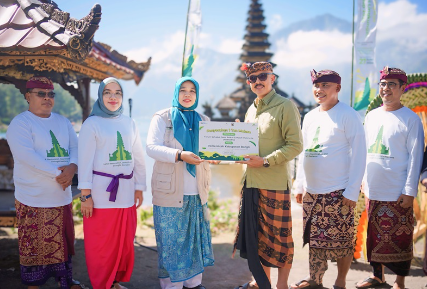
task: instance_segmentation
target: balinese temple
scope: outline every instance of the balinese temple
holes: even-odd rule
[[[246,33],[244,37],[245,42],[242,48],[242,53],[240,57],[241,62],[248,62],[252,63],[260,61],[270,61],[274,53],[268,52],[268,50],[271,44],[268,41],[269,34],[265,33],[266,27],[264,23],[265,18],[263,15],[263,11],[262,6],[258,0],[251,0],[251,2],[247,20]],[[236,79],[236,80],[240,85],[235,91],[221,99],[215,107],[220,111],[221,117],[219,118],[212,118],[213,120],[222,121],[234,121],[235,117],[243,121],[246,111],[253,102],[256,96],[246,83],[246,77],[243,71],[240,70],[240,64],[238,68],[239,74]],[[278,76],[273,86],[277,93],[285,97],[289,97],[287,93],[283,91],[278,87],[277,82]],[[302,107],[305,105],[293,96],[293,100],[297,107]],[[237,110],[235,116],[230,114],[233,110]],[[298,108],[302,111],[303,109]]]
[[[84,121],[91,111],[90,102],[90,91],[89,86],[91,81],[99,82],[110,76],[125,80],[134,80],[137,85],[141,82],[145,72],[149,69],[151,57],[145,62],[139,63],[131,61],[108,45],[103,43],[94,41],[94,35],[99,26],[101,19],[101,5],[95,4],[89,14],[80,20],[70,17],[69,13],[60,10],[57,4],[50,0],[2,0],[0,4],[0,83],[12,84],[24,94],[26,81],[33,76],[46,76],[66,90],[75,98],[82,108]]]

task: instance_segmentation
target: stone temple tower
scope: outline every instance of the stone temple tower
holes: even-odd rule
[[[270,61],[273,55],[274,54],[268,51],[271,44],[268,41],[269,34],[265,33],[266,26],[264,23],[265,18],[263,12],[262,6],[258,0],[250,0],[250,7],[248,12],[247,25],[245,29],[246,33],[244,37],[245,42],[242,47],[242,52],[240,56],[241,63],[248,62],[252,63],[260,61]],[[236,117],[242,121],[247,110],[252,103],[256,96],[250,89],[249,85],[246,84],[246,77],[243,71],[240,70],[240,64],[237,69],[239,73],[235,81],[239,83],[239,87],[229,95],[220,100],[216,106],[217,109],[221,111],[221,120],[227,121],[227,110],[237,109],[237,113]],[[277,85],[277,77],[275,83],[273,86],[277,93],[288,98],[288,94],[280,90]]]

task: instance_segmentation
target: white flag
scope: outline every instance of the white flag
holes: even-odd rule
[[[201,29],[201,17],[200,0],[190,0],[187,18],[187,25],[185,37],[184,53],[183,57],[182,70],[182,76],[192,76],[193,65],[197,57],[196,50],[199,36]]]
[[[354,91],[355,99],[353,108],[359,110],[366,109],[372,99],[375,98],[377,90],[378,74],[379,73],[376,68],[375,55],[376,36],[378,12],[377,0],[358,0],[357,3],[358,14],[357,21],[355,26],[356,32],[354,40],[355,62],[355,70],[353,75]]]

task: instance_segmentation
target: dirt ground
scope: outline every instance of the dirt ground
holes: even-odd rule
[[[235,258],[231,259],[233,233],[224,233],[213,238],[213,246],[215,258],[215,266],[206,268],[203,277],[203,284],[209,289],[216,289],[223,288],[232,289],[237,286],[243,284],[251,279],[251,274],[248,269],[246,260],[242,259],[236,254]],[[130,289],[156,289],[160,288],[157,276],[157,255],[153,228],[138,228],[135,246],[136,259],[131,282],[122,284]],[[16,229],[0,228],[0,289],[14,289],[27,288],[20,283],[19,260]],[[295,282],[305,277],[308,272],[308,247],[302,248],[302,212],[300,207],[293,204],[293,234],[295,245],[295,257],[289,280]],[[83,233],[81,225],[76,225],[76,254],[73,259],[73,277],[91,289],[85,262]],[[423,241],[416,243],[415,252],[416,256],[414,260],[410,275],[406,281],[406,288],[417,289],[423,288],[427,281],[420,266],[423,249]],[[362,259],[357,263],[353,264],[347,277],[347,288],[355,288],[356,282],[369,276],[372,268]],[[337,272],[336,263],[331,263],[323,281],[324,288],[332,288]],[[59,288],[52,278],[42,289]],[[386,281],[392,285],[395,278],[390,271],[386,271]],[[272,269],[273,287],[277,279],[277,270]],[[377,288],[391,288],[391,286],[385,285]]]

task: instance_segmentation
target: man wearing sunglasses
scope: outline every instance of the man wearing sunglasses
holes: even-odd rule
[[[259,137],[259,156],[246,156],[247,160],[238,162],[247,165],[243,180],[241,207],[239,215],[239,224],[235,244],[235,248],[240,250],[240,256],[247,259],[249,267],[256,281],[250,282],[235,288],[252,288],[271,289],[270,268],[278,268],[277,289],[288,289],[287,281],[293,260],[293,248],[290,192],[291,182],[288,170],[288,162],[294,159],[302,150],[302,141],[300,115],[296,107],[292,102],[276,93],[273,87],[275,77],[272,64],[268,62],[257,62],[252,64],[243,64],[241,69],[245,71],[247,82],[257,97],[246,113],[245,122],[258,123]]]
[[[373,274],[368,278],[357,283],[357,288],[368,288],[385,283],[384,274],[384,266],[390,269],[396,276],[393,289],[405,289],[405,276],[408,276],[413,256],[413,203],[418,191],[418,181],[423,158],[424,144],[424,135],[422,123],[418,115],[401,103],[401,98],[407,85],[407,75],[402,69],[385,66],[381,72],[379,87],[379,93],[383,102],[383,106],[373,110],[366,115],[365,122],[366,145],[368,149],[365,174],[363,181],[364,185],[364,193],[367,200],[368,221],[367,238],[366,244],[368,260],[373,269]]]
[[[309,276],[290,286],[291,289],[302,288],[323,288],[322,283],[323,276],[328,268],[328,260],[337,260],[338,273],[333,288],[338,289],[346,288],[346,278],[354,253],[354,208],[359,195],[361,182],[364,174],[366,153],[365,136],[361,118],[353,108],[339,101],[338,96],[341,89],[341,77],[337,72],[330,70],[322,70],[318,72],[312,69],[311,74],[313,96],[318,106],[307,114],[304,119],[302,131],[304,143],[304,149],[299,158],[297,177],[295,184],[296,198],[297,202],[303,204],[303,244],[309,244]]]
[[[71,207],[72,198],[70,185],[77,168],[77,137],[69,120],[64,117],[52,112],[54,105],[54,87],[52,81],[45,77],[32,77],[27,81],[25,98],[29,105],[28,110],[16,116],[9,125],[7,132],[7,140],[13,155],[14,162],[15,205],[17,214],[18,234],[22,283],[32,289],[42,285],[51,277],[55,277],[60,282],[60,288],[81,288],[77,281],[72,280],[71,255],[74,255],[74,228]]]

